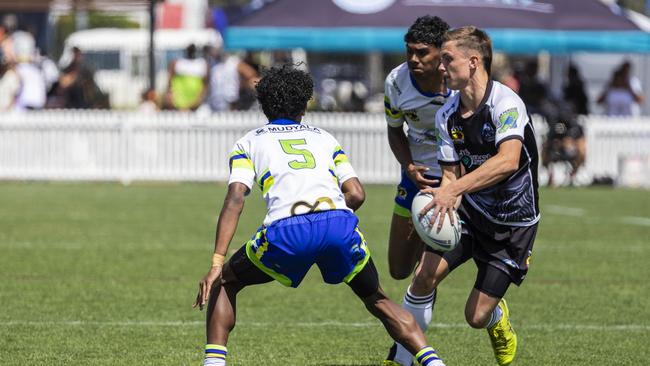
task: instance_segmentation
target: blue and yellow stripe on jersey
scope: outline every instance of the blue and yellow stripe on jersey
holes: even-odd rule
[[[398,110],[393,109],[387,96],[385,96],[384,99],[385,111],[386,115],[393,119],[400,119],[402,116],[402,112]]]
[[[266,195],[274,183],[274,179],[269,170],[265,169],[260,175],[258,179],[258,183],[262,191],[262,195]]]
[[[334,182],[338,185],[339,182],[335,172],[335,168],[331,166],[329,166],[328,169],[329,172],[333,177]]]
[[[247,169],[254,170],[254,166],[252,162],[248,156],[244,151],[240,150],[234,150],[231,154],[229,158],[229,164],[231,173],[233,168],[242,168]]]
[[[343,163],[349,163],[349,161],[345,153],[341,148],[340,146],[336,146],[334,150],[333,157],[333,161],[334,159],[335,166],[337,166]]]

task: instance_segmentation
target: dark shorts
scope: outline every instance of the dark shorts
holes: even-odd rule
[[[406,172],[402,170],[400,183],[398,184],[395,199],[394,214],[411,219],[411,208],[414,197],[420,190],[415,183],[411,180]],[[442,178],[431,176],[424,176],[427,179],[440,181]],[[432,187],[438,187],[440,183],[432,185]]]
[[[492,223],[468,204],[462,204],[458,211],[459,215],[464,222],[464,233],[459,244],[454,250],[447,252],[436,252],[448,262],[450,272],[463,263],[472,258],[479,268],[479,273],[475,287],[493,296],[502,297],[510,282],[520,285],[523,281],[527,273],[537,230],[537,224],[524,227],[500,225]],[[499,273],[504,273],[507,277],[500,276]]]

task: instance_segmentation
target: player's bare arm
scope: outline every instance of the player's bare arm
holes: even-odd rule
[[[356,178],[351,178],[342,183],[341,189],[344,195],[347,207],[348,207],[354,211],[358,210],[365,201],[365,192],[363,187],[360,181]]]
[[[411,180],[421,189],[437,183],[436,180],[427,179],[423,174],[430,169],[428,167],[414,164],[409,148],[407,138],[402,127],[394,127],[388,126],[388,137],[389,145],[395,157],[406,172]]]
[[[221,275],[223,266],[223,259],[227,253],[228,248],[236,230],[241,212],[243,211],[245,196],[248,191],[248,187],[241,183],[236,182],[229,185],[227,194],[218,220],[216,232],[214,256],[218,258],[216,262],[214,261],[209,271],[199,283],[199,291],[193,306],[202,310],[207,302],[211,288]]]
[[[461,175],[461,169],[459,164],[453,165],[441,165],[442,174],[441,186],[437,188],[428,187],[422,190],[422,192],[429,193],[435,198],[420,212],[420,216],[426,214],[433,206],[437,211],[434,211],[433,219],[439,215],[437,214],[442,214],[443,218],[440,222],[440,228],[444,222],[444,215],[447,214],[453,224],[455,224],[452,212],[454,210],[459,206],[462,196],[463,195],[444,197],[440,194],[442,187],[447,187],[455,183]],[[449,200],[444,203],[440,201],[442,199]]]
[[[497,154],[489,159],[477,169],[451,182],[444,184],[446,179],[445,169],[443,167],[443,185],[439,188],[434,188],[430,190],[434,197],[433,201],[422,210],[427,211],[435,206],[432,222],[438,215],[442,215],[438,226],[442,228],[445,218],[445,213],[453,221],[453,216],[451,211],[453,210],[459,197],[466,193],[472,193],[491,186],[500,181],[508,177],[518,169],[519,165],[520,152],[522,147],[521,141],[517,139],[510,139],[500,144]],[[456,166],[459,174],[460,172],[460,167]]]
[[[517,139],[510,139],[500,144],[498,150],[497,154],[489,159],[477,169],[461,177],[449,187],[450,194],[461,195],[467,193],[472,193],[491,186],[505,179],[513,173],[519,168],[520,153],[522,148],[522,142]]]

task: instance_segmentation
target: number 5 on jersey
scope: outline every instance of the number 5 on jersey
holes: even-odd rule
[[[292,169],[312,169],[316,167],[314,156],[309,150],[305,149],[299,149],[294,146],[299,145],[305,145],[307,144],[305,139],[287,139],[285,140],[279,140],[281,146],[284,152],[290,155],[298,155],[303,157],[305,161],[295,160],[290,161],[288,164]]]

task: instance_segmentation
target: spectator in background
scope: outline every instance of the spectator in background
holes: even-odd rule
[[[586,146],[582,127],[578,122],[577,117],[570,102],[552,96],[546,84],[538,78],[538,64],[536,60],[531,60],[526,63],[520,76],[520,87],[519,94],[531,114],[538,114],[545,118],[549,131],[542,147],[541,156],[542,166],[546,168],[548,175],[547,185],[555,184],[551,164],[555,162],[568,162],[571,167],[569,174],[569,184],[573,184],[575,176],[585,160]]]
[[[47,106],[51,108],[60,108],[83,109],[93,108],[98,109],[109,108],[108,96],[99,88],[94,79],[94,71],[85,64],[83,60],[83,53],[78,47],[72,47],[72,56],[69,62],[62,65],[62,73],[58,80],[52,87],[48,96]]]
[[[149,88],[143,92],[141,96],[141,102],[138,108],[138,111],[143,113],[150,114],[156,113],[159,109],[156,101],[157,97],[155,89]]]
[[[15,68],[15,58],[13,52],[13,44],[11,36],[11,28],[6,24],[7,16],[5,16],[0,24],[0,111],[4,111],[13,109],[20,86],[20,80]]]
[[[636,102],[633,107],[633,115],[638,116],[641,112],[641,105],[644,101],[643,91],[642,84],[639,78],[632,74],[632,65],[630,60],[625,60],[621,66],[623,73],[629,81],[630,86],[636,97],[637,97]]]
[[[20,85],[15,101],[14,108],[18,110],[32,110],[41,109],[45,106],[46,100],[46,83],[45,78],[40,68],[34,61],[35,50],[36,51],[34,38],[30,33],[22,31],[17,31],[12,34],[12,38],[15,56],[17,61],[16,70],[19,79]]]
[[[20,86],[20,79],[15,69],[13,64],[0,61],[0,111],[5,111],[13,109]]]
[[[51,60],[44,50],[39,50],[35,62],[41,70],[45,79],[46,89],[48,93],[51,89],[53,85],[57,82],[60,75],[58,68],[55,62]]]
[[[208,104],[213,112],[239,109],[240,94],[249,92],[252,93],[259,78],[258,72],[249,63],[242,61],[237,55],[227,55],[220,51],[217,57],[217,61],[210,71]]]
[[[622,117],[629,116],[638,115],[638,104],[642,103],[644,99],[642,93],[640,83],[637,78],[631,76],[631,65],[629,61],[626,61],[614,71],[612,78],[605,89],[598,98],[598,103],[605,107],[605,113],[609,116],[618,116]]]
[[[16,61],[13,49],[13,43],[11,35],[14,29],[15,25],[12,21],[9,15],[4,17],[2,22],[0,25],[0,63],[7,63],[12,64]]]
[[[515,75],[515,73],[510,64],[507,58],[505,57],[496,57],[493,59],[492,70],[493,78],[498,81],[507,86],[511,89],[517,93],[519,92],[519,81]]]
[[[197,50],[195,44],[190,44],[185,51],[185,57],[172,61],[169,67],[169,76],[168,89],[165,98],[165,103],[167,108],[178,110],[196,110],[203,102],[207,93],[207,85],[209,73],[208,64],[204,58],[197,58]]]
[[[575,114],[580,115],[589,115],[588,103],[589,101],[585,89],[585,84],[576,66],[572,62],[567,69],[567,79],[563,87],[563,96],[565,101],[570,104]]]
[[[243,72],[240,72],[240,78],[246,80],[240,84],[240,97],[235,107],[236,109],[245,110],[255,109],[258,106],[257,97],[255,90],[255,85],[259,80],[259,76],[261,73],[261,65],[255,58],[252,52],[247,51],[241,61],[246,65],[242,65]]]

